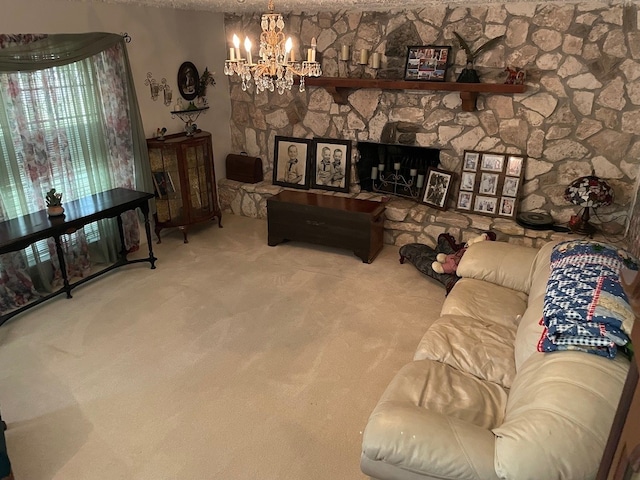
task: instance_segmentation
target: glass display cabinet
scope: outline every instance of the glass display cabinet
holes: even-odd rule
[[[155,189],[156,214],[154,214],[155,232],[159,243],[161,243],[160,231],[165,228],[176,227],[183,231],[184,243],[188,243],[188,227],[193,224],[212,220],[217,217],[219,227],[221,227],[221,210],[218,201],[211,138],[211,133],[201,131],[188,136],[183,133],[169,135],[162,138],[147,138],[147,145]]]

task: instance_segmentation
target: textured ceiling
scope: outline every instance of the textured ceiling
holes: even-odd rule
[[[516,0],[448,0],[444,1],[439,0],[293,0],[274,0],[276,12],[284,13],[291,12],[309,12],[332,11],[343,9],[384,10],[403,8],[423,8],[433,5],[445,3],[452,6],[461,5],[500,3],[516,3]],[[91,3],[100,2],[105,3],[113,3],[170,8],[219,12],[263,12],[267,10],[268,0],[87,0]],[[551,0],[518,0],[518,3],[527,2],[544,3]],[[608,3],[596,1],[590,3]]]

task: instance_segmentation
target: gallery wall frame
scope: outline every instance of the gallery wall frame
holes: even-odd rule
[[[352,142],[348,140],[321,138],[314,138],[312,145],[312,157],[310,175],[311,183],[311,187],[325,190],[349,193],[349,182],[351,171],[351,162]]]
[[[273,177],[273,184],[291,188],[302,189],[309,189],[310,185],[310,176],[311,150],[312,140],[308,139],[291,137],[277,136],[275,138]]]
[[[456,209],[464,212],[506,218],[515,218],[517,211],[523,182],[526,159],[523,155],[493,152],[485,152],[468,150],[464,152],[458,190],[456,197]]]

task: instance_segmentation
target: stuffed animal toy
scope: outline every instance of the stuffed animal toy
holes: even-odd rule
[[[487,232],[469,239],[463,247],[454,253],[448,254],[440,253],[436,256],[436,260],[432,264],[432,268],[436,273],[445,274],[455,274],[459,263],[467,249],[471,245],[482,241],[495,240],[496,236],[494,232]]]

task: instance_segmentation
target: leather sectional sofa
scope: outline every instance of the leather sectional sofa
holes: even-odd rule
[[[560,479],[575,480],[595,478],[613,420],[629,365],[627,358],[619,354],[613,359],[578,351],[541,353],[536,350],[543,331],[541,323],[546,286],[550,271],[550,256],[555,244],[549,243],[540,250],[501,242],[480,242],[468,248],[458,267],[459,280],[446,298],[440,316],[429,328],[420,342],[412,362],[401,369],[388,386],[370,417],[363,434],[361,470],[374,478],[386,480],[422,480],[429,479],[488,480],[501,479],[524,480]]]

